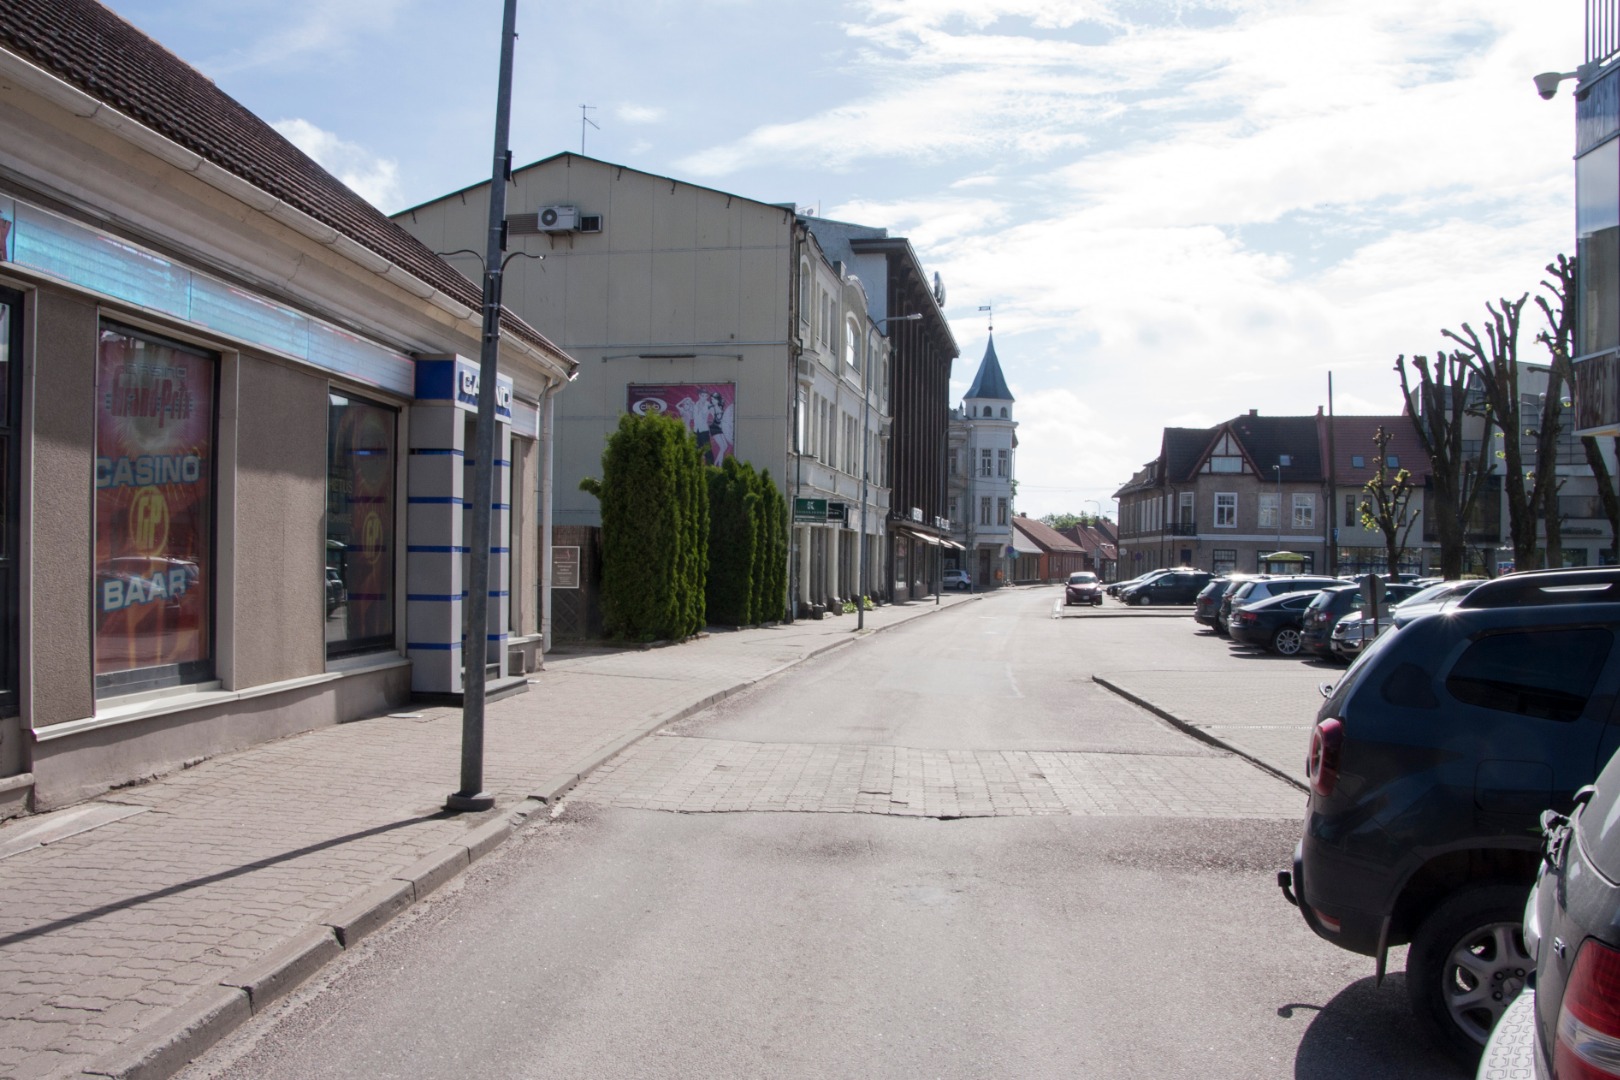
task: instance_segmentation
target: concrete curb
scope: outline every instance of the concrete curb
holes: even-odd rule
[[[605,762],[664,726],[686,718],[811,659],[848,646],[859,640],[852,628],[850,636],[821,644],[757,677],[734,684],[674,710],[653,715],[584,760],[535,784],[529,796],[469,829],[461,840],[443,847],[376,885],[275,949],[171,1011],[168,1015],[82,1071],[81,1076],[122,1080],[166,1080],[363,939],[384,926],[505,843],[529,817],[553,805]],[[861,635],[882,632],[948,608],[934,604],[911,618],[859,631]]]
[[[1305,793],[1310,790],[1306,784],[1292,775],[1269,764],[1255,755],[1190,723],[1179,718],[1169,711],[1099,675],[1093,675],[1092,680],[1100,686],[1156,715],[1181,731],[1207,744],[1223,750],[1242,758],[1263,771],[1280,779]]]

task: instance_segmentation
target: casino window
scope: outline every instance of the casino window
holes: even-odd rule
[[[209,680],[213,675],[213,596],[215,521],[215,408],[218,362],[214,355],[112,324],[103,324],[98,348],[94,514],[95,574],[95,682],[97,694],[119,694]]]
[[[17,566],[16,562],[18,477],[18,410],[22,331],[22,296],[0,288],[0,489],[0,592],[0,716],[17,712]]]
[[[329,394],[327,525],[324,556],[326,649],[329,658],[395,647],[395,489],[397,410],[335,391]]]

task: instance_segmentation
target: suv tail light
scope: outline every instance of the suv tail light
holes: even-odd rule
[[[1557,1080],[1601,1080],[1620,1076],[1620,952],[1590,938],[1581,947],[1565,991],[1558,1019],[1554,1052],[1554,1075]]]
[[[1330,717],[1320,721],[1313,727],[1308,752],[1306,770],[1312,791],[1319,796],[1330,796],[1335,789],[1338,777],[1343,740],[1343,725],[1339,719]]]

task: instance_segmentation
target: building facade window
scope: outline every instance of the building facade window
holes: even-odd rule
[[[991,524],[991,496],[981,496],[979,510],[979,524],[987,526]]]
[[[1315,497],[1311,494],[1294,494],[1292,498],[1293,528],[1297,530],[1314,528]]]
[[[1620,307],[1611,299],[1620,289],[1620,140],[1612,139],[1580,155],[1576,164],[1577,263],[1579,279],[1577,315],[1577,356],[1590,355],[1620,346]]]
[[[998,449],[996,452],[996,465],[997,469],[996,476],[1004,478],[1010,476],[1009,464],[1010,452],[1006,449]]]
[[[1181,492],[1178,496],[1178,522],[1183,525],[1193,525],[1195,521],[1195,492]]]
[[[845,345],[845,357],[847,365],[853,370],[858,370],[859,366],[858,341],[858,331],[854,321],[846,322]]]
[[[394,647],[396,520],[395,495],[397,410],[332,391],[329,396],[327,529],[325,546],[326,604],[326,648],[328,658]]]
[[[1008,500],[1005,498],[997,498],[997,524],[1005,527],[1008,523]]]
[[[948,463],[948,472],[950,476],[957,476],[959,473],[959,454],[955,449],[949,452],[947,459]]]
[[[1346,527],[1357,528],[1361,527],[1360,516],[1360,496],[1353,494],[1347,494],[1345,498],[1343,523]]]
[[[95,568],[95,682],[97,694],[117,694],[204,681],[213,678],[215,497],[215,408],[218,362],[214,355],[111,324],[103,324],[98,348],[94,520]]]
[[[1280,519],[1280,495],[1275,492],[1261,492],[1257,497],[1258,527],[1264,529],[1274,529],[1278,526]]]
[[[992,451],[987,448],[980,450],[980,462],[979,475],[982,477],[990,477],[993,475],[992,468]]]
[[[1214,514],[1213,525],[1217,528],[1235,528],[1237,523],[1237,493],[1216,493],[1214,497]]]
[[[1235,571],[1236,563],[1236,549],[1212,549],[1212,572],[1217,575],[1230,574]]]

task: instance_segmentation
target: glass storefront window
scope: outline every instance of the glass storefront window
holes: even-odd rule
[[[328,657],[394,648],[395,570],[395,486],[397,410],[334,392],[329,395],[329,450],[327,528],[324,554],[325,602],[325,638]]]
[[[214,513],[214,400],[218,365],[215,356],[106,324],[100,334],[97,377],[95,488],[95,673],[97,693],[119,693],[205,680],[212,676],[212,628]]]
[[[1620,139],[1612,139],[1577,159],[1577,252],[1579,273],[1576,354],[1582,357],[1620,346]]]
[[[21,324],[22,296],[0,288],[0,715],[11,715],[17,711],[17,624],[16,505],[19,483],[15,472],[18,460],[16,443],[18,437],[16,380],[20,377],[22,328]]]

